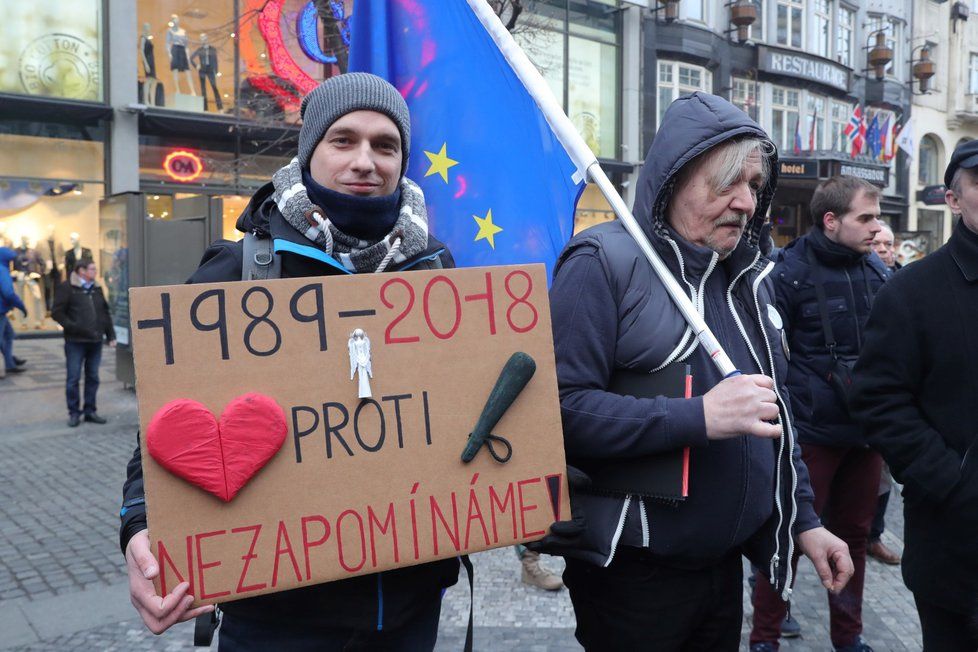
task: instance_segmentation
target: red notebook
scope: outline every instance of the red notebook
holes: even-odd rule
[[[591,477],[592,483],[589,492],[623,496],[631,494],[673,503],[682,501],[688,496],[690,452],[687,447],[658,454],[625,459],[603,460],[570,460],[569,463],[580,468]],[[675,363],[654,374],[642,373],[626,370],[615,370],[607,391],[640,398],[652,398],[658,396],[691,398],[692,392],[692,378],[688,364]]]

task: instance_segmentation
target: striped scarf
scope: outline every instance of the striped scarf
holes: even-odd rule
[[[322,208],[312,203],[303,184],[301,167],[297,158],[293,158],[289,164],[279,169],[272,177],[274,191],[272,197],[281,213],[289,224],[327,254],[333,257],[352,273],[370,273],[383,271],[389,264],[400,265],[427,249],[428,237],[427,215],[423,193],[417,185],[405,176],[400,181],[401,198],[398,217],[391,232],[377,242],[363,240],[344,233],[333,224]]]

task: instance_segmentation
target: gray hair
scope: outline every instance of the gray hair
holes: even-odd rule
[[[714,190],[719,192],[735,183],[742,176],[744,166],[748,158],[756,152],[760,153],[764,184],[770,177],[770,157],[776,153],[775,145],[769,140],[753,137],[749,137],[723,143],[709,151],[710,159],[704,158],[704,162],[710,160],[714,167],[714,172],[710,180]]]

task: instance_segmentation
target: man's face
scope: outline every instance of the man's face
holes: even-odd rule
[[[81,267],[78,271],[79,276],[86,282],[90,282],[94,281],[96,277],[96,273],[97,269],[94,263],[82,268]]]
[[[402,154],[400,134],[394,122],[384,114],[366,110],[360,110],[346,114],[333,123],[315,149],[310,161],[310,174],[315,181],[329,189],[343,194],[370,197],[391,195],[396,189],[400,179]]]
[[[895,256],[895,241],[893,232],[887,227],[882,227],[880,231],[876,234],[872,247],[884,264],[888,267],[893,267]]]
[[[841,215],[836,215],[830,212],[823,217],[825,235],[831,240],[852,250],[864,254],[869,253],[872,249],[874,240],[882,226],[879,220],[880,214],[880,206],[878,198],[867,195],[864,190],[860,190],[851,201],[847,212]]]
[[[969,169],[965,168],[959,176],[959,190],[955,193],[952,189],[947,190],[945,198],[953,213],[960,214],[963,222],[973,233],[978,233],[978,168]]]
[[[713,181],[716,171],[717,157],[708,153],[702,161],[694,162],[694,166],[682,183],[678,185],[669,205],[667,221],[682,237],[691,243],[706,247],[718,253],[722,259],[727,257],[736,247],[748,221],[755,211],[758,192],[764,182],[761,153],[755,150],[746,160],[739,178],[726,188],[715,188]]]

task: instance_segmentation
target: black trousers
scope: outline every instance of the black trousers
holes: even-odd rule
[[[972,622],[967,615],[950,611],[918,597],[915,593],[915,600],[922,628],[924,652],[978,652],[978,624]]]
[[[612,564],[605,568],[568,558],[563,578],[569,590],[577,621],[576,638],[587,651],[615,651],[653,650],[657,652],[734,651],[739,649],[743,616],[742,593],[742,561],[739,553],[732,553],[713,566],[696,570],[680,569],[665,565],[643,549],[624,547],[618,550]]]

